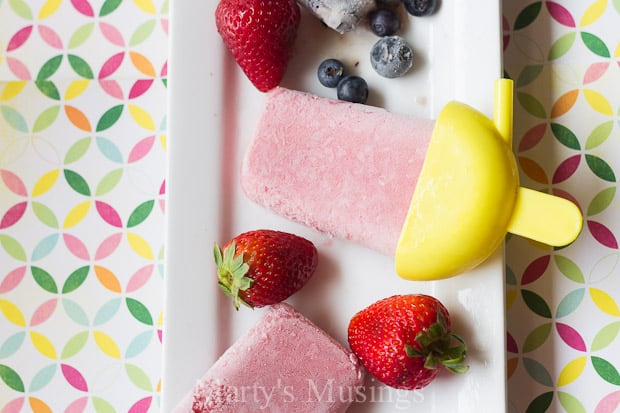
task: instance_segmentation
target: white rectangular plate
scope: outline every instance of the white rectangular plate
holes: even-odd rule
[[[353,403],[349,412],[390,412],[415,409],[431,412],[505,412],[505,346],[503,250],[498,251],[486,263],[468,274],[436,282],[411,282],[400,279],[393,270],[393,259],[345,241],[335,240],[278,216],[248,200],[238,187],[238,173],[242,156],[255,127],[263,105],[263,97],[241,73],[223,45],[214,25],[215,1],[174,0],[172,7],[169,90],[169,124],[166,279],[164,327],[163,412],[169,412],[229,345],[255,323],[264,310],[243,308],[236,314],[217,288],[212,249],[215,242],[222,243],[241,232],[258,228],[280,229],[304,236],[318,245],[320,262],[317,272],[305,287],[287,301],[346,346],[346,329],[351,315],[377,300],[396,293],[423,292],[436,296],[451,310],[454,329],[468,341],[470,372],[456,377],[443,372],[427,389],[411,392],[390,390],[371,382],[365,402]],[[352,74],[364,76],[370,85],[370,103],[390,110],[434,118],[445,103],[456,98],[492,116],[493,82],[501,76],[500,1],[443,0],[437,14],[424,18],[405,17],[403,34],[414,49],[414,69],[405,77],[391,80],[378,77],[369,65],[369,50],[377,38],[364,27],[342,36],[327,28],[304,11],[295,53],[282,86],[335,98],[335,90],[322,87],[314,77],[320,61],[331,56],[342,60]]]

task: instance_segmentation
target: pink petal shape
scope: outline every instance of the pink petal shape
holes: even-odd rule
[[[507,341],[506,339],[507,346],[507,350],[508,352],[517,354],[519,352],[517,343],[513,336],[508,332],[507,333]]]
[[[105,239],[100,245],[97,249],[95,256],[95,260],[100,260],[105,258],[111,255],[117,248],[120,244],[123,237],[123,233],[118,233],[110,236]]]
[[[24,277],[26,273],[27,267],[23,266],[15,269],[9,272],[4,278],[0,284],[0,294],[6,293],[14,289],[20,284]]]
[[[135,82],[131,89],[129,93],[129,99],[133,99],[138,97],[144,94],[151,86],[154,82],[154,80],[152,79],[140,79]]]
[[[562,162],[560,164],[554,173],[552,179],[552,183],[556,184],[557,183],[562,182],[571,177],[576,171],[580,163],[581,158],[581,154],[578,154],[568,158]]]
[[[521,282],[522,286],[533,282],[540,278],[545,272],[550,262],[550,255],[546,255],[536,259],[527,266],[523,274]]]
[[[52,29],[46,26],[40,25],[38,28],[39,33],[44,41],[51,47],[57,49],[63,49],[62,41],[59,35]]]
[[[620,405],[620,391],[615,391],[603,397],[597,405],[595,409],[594,413],[612,413],[617,411],[617,409]]]
[[[603,245],[610,248],[614,249],[618,249],[618,244],[613,232],[604,225],[595,221],[587,220],[587,226],[594,239]]]
[[[147,412],[152,402],[152,397],[150,396],[136,402],[129,410],[128,413],[142,413]]]
[[[503,50],[505,51],[508,47],[510,39],[510,25],[508,19],[504,16],[502,16],[502,20],[503,40]]]
[[[95,15],[92,7],[88,1],[86,0],[71,0],[71,3],[78,12],[88,17],[94,17]]]
[[[28,202],[22,202],[13,206],[7,210],[0,220],[0,229],[4,229],[9,227],[17,223],[21,219],[25,212],[27,208]]]
[[[81,373],[76,369],[66,364],[61,364],[61,368],[63,375],[69,384],[76,389],[84,392],[88,392],[88,386],[85,379]]]
[[[98,78],[103,79],[111,75],[119,68],[123,61],[125,56],[125,52],[121,52],[112,56],[104,62],[103,66],[100,70]]]
[[[109,224],[113,226],[118,228],[122,228],[123,226],[121,218],[117,211],[111,206],[108,204],[100,201],[96,201],[96,208],[99,214],[104,221]]]
[[[572,28],[576,27],[575,21],[572,16],[570,12],[563,6],[555,2],[547,1],[545,3],[548,11],[552,18],[561,24]]]
[[[0,170],[0,176],[2,180],[11,192],[17,195],[25,197],[29,194],[28,193],[26,187],[22,180],[19,177],[19,176],[10,171],[6,170]]]
[[[54,312],[57,306],[58,302],[58,298],[54,298],[44,302],[34,312],[31,318],[30,325],[35,326],[40,324],[48,320]]]
[[[107,93],[114,98],[119,99],[123,99],[123,93],[122,89],[120,85],[116,80],[108,79],[99,79],[99,83],[102,89]]]
[[[166,193],[166,180],[164,179],[161,184],[160,186],[159,195],[165,195]]]
[[[121,33],[117,28],[109,24],[104,22],[100,22],[99,25],[101,31],[105,38],[109,40],[113,44],[117,46],[124,47],[125,43]]]
[[[161,71],[160,72],[160,76],[162,77],[166,77],[168,73],[168,62],[166,61],[163,66]]]
[[[149,153],[153,146],[155,141],[155,136],[150,136],[145,138],[144,138],[137,143],[132,149],[128,157],[128,163],[132,163],[137,161],[141,159]]]
[[[523,135],[519,143],[518,152],[522,152],[530,149],[537,145],[541,141],[545,134],[547,130],[547,123],[542,123],[531,128]]]
[[[87,405],[88,405],[89,397],[82,397],[74,401],[65,409],[64,413],[82,413],[86,411]]]
[[[579,333],[572,327],[568,325],[561,323],[556,323],[556,329],[559,335],[565,343],[575,350],[586,352],[587,348],[583,339]]]
[[[591,83],[597,80],[602,77],[610,66],[610,62],[595,62],[590,65],[586,71],[584,75],[583,83],[586,84]]]
[[[8,53],[20,47],[27,41],[31,34],[34,26],[30,25],[19,30],[12,36],[8,43],[6,50]]]
[[[63,236],[64,243],[67,248],[74,256],[78,258],[86,261],[90,260],[90,256],[87,247],[83,241],[76,237],[70,234],[65,233]]]
[[[18,413],[22,412],[22,407],[24,406],[25,398],[26,397],[19,397],[11,401],[4,406],[1,411],[3,413]]]
[[[160,343],[163,343],[163,331],[162,329],[158,329],[157,331],[157,335]]]
[[[144,267],[140,269],[135,273],[131,277],[126,287],[126,292],[131,293],[137,290],[146,284],[153,272],[154,267],[152,264]]]
[[[16,59],[11,57],[6,58],[7,65],[12,73],[20,80],[32,80],[31,76],[27,66],[20,61]]]
[[[165,18],[164,17],[161,21],[162,30],[163,30],[165,34],[168,34],[169,32],[169,20]]]

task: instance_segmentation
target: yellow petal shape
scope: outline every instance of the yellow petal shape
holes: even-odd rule
[[[133,0],[137,7],[138,7],[142,10],[148,13],[154,14],[156,13],[156,9],[152,1],[148,0]]]
[[[48,172],[43,175],[35,184],[32,193],[33,197],[39,196],[45,193],[50,190],[57,181],[60,174],[60,169],[56,169]]]
[[[33,397],[28,397],[29,404],[32,412],[41,413],[51,413],[53,412],[51,408],[43,401],[37,398]]]
[[[128,107],[131,116],[135,121],[139,125],[144,128],[151,131],[155,131],[155,124],[148,112],[141,108],[133,104],[129,104]]]
[[[517,290],[511,290],[506,292],[506,310],[509,310],[513,305],[516,300],[517,296]]]
[[[57,359],[57,353],[51,341],[47,337],[40,333],[31,330],[30,335],[31,341],[36,349],[43,355],[51,359]]]
[[[39,13],[38,18],[39,19],[43,19],[48,17],[56,11],[61,4],[63,0],[48,0],[42,7]]]
[[[26,323],[25,319],[20,309],[14,304],[8,300],[0,299],[0,312],[5,316],[7,320],[16,325],[20,327],[25,327]]]
[[[10,81],[5,83],[5,87],[0,96],[0,101],[7,101],[13,98],[19,94],[29,82],[25,81]],[[3,61],[0,59],[0,63]]]
[[[563,368],[558,377],[558,387],[564,386],[572,382],[579,377],[585,368],[587,363],[587,356],[582,356],[570,362]]]
[[[100,331],[94,331],[93,333],[95,342],[104,354],[116,359],[120,359],[121,357],[120,350],[118,346],[112,338],[108,335]]]
[[[583,89],[584,95],[587,101],[592,108],[598,112],[605,115],[612,116],[614,115],[613,110],[611,105],[608,101],[603,95],[598,92],[591,89]]]
[[[65,100],[69,100],[74,98],[82,94],[89,86],[91,81],[88,79],[79,79],[71,82],[68,87],[65,93]]]
[[[614,57],[620,57],[620,42],[619,42],[614,52]]]
[[[160,312],[157,320],[157,326],[159,327],[163,326],[163,312]]]
[[[164,151],[168,150],[167,149],[167,135],[165,134],[163,134],[159,136],[160,143]]]
[[[130,246],[138,255],[142,257],[150,260],[154,259],[154,254],[149,243],[143,238],[137,234],[133,233],[127,233],[127,238]]]
[[[79,204],[72,209],[67,215],[63,224],[63,229],[71,228],[76,225],[83,220],[88,213],[91,205],[91,201],[86,201]]]
[[[588,7],[584,13],[581,19],[580,24],[581,27],[586,26],[591,24],[600,18],[604,12],[607,6],[608,0],[598,0]]]
[[[609,294],[602,290],[595,288],[590,288],[589,292],[592,299],[595,305],[601,310],[605,313],[613,316],[620,317],[620,310],[617,303],[615,301]]]

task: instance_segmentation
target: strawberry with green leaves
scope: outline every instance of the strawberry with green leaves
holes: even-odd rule
[[[218,274],[218,285],[226,295],[232,297],[233,305],[237,309],[243,304],[252,307],[260,307],[277,303],[286,299],[304,286],[314,273],[318,263],[318,251],[312,242],[302,237],[290,233],[271,230],[262,229],[243,233],[233,238],[222,248],[216,244],[214,248],[214,256]]]
[[[378,301],[354,315],[349,324],[348,331],[348,341],[351,348],[368,372],[381,382],[389,386],[399,389],[413,390],[425,387],[436,377],[442,366],[455,373],[465,373],[469,368],[464,363],[466,352],[466,345],[462,338],[452,332],[449,313],[443,304],[437,299],[431,296],[422,294],[409,294],[392,296]]]

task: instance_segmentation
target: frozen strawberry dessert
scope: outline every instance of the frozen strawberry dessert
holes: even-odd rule
[[[345,412],[355,398],[364,378],[363,370],[355,355],[288,304],[282,303],[271,306],[257,324],[231,346],[215,363],[197,383],[191,393],[175,408],[174,413],[205,413],[209,412],[228,413],[256,412],[260,411],[293,413],[322,412]]]

